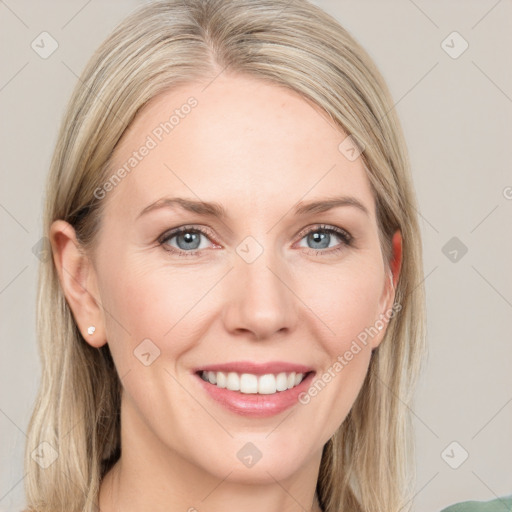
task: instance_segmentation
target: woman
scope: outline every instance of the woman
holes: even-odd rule
[[[334,19],[306,1],[170,0],[148,4],[122,22],[95,53],[78,82],[63,121],[48,180],[44,226],[54,258],[41,264],[38,301],[38,325],[43,367],[42,385],[30,424],[26,455],[28,509],[40,511],[195,510],[410,511],[414,491],[412,437],[409,414],[414,386],[424,355],[424,299],[420,235],[406,149],[392,100],[383,79],[366,53]]]

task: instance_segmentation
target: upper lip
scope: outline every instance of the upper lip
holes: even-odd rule
[[[251,361],[238,361],[236,362],[230,362],[219,364],[212,364],[199,367],[194,370],[195,373],[203,371],[222,372],[235,372],[240,374],[244,373],[248,373],[256,375],[287,373],[295,372],[304,374],[313,371],[312,367],[300,364],[278,361],[259,363]]]

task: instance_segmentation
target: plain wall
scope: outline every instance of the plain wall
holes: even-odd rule
[[[512,493],[512,395],[510,322],[512,310],[512,65],[511,1],[342,0],[319,0],[314,2],[338,19],[369,52],[389,84],[409,147],[423,233],[425,282],[427,297],[429,355],[412,412],[416,434],[418,479],[415,509],[419,512],[435,512],[451,503],[471,499],[486,500]],[[0,510],[20,511],[23,506],[23,454],[25,434],[40,374],[35,332],[35,299],[38,260],[32,249],[41,238],[41,215],[44,184],[62,113],[79,74],[97,46],[123,17],[141,3],[134,0],[93,2],[8,0],[0,3],[0,52],[1,171],[0,216],[2,238],[0,270],[1,341],[0,432]],[[43,60],[30,46],[43,30],[51,34],[60,46],[51,56]],[[451,468],[461,462],[464,449],[469,456],[457,469]],[[466,43],[470,46],[459,56],[454,58]]]

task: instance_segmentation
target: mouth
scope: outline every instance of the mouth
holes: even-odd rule
[[[196,369],[194,373],[200,386],[206,393],[208,397],[228,410],[242,416],[257,417],[270,417],[298,404],[298,396],[307,390],[311,383],[316,372],[311,368],[306,366],[279,362],[262,364],[250,362],[242,362],[208,366]]]
[[[260,375],[249,373],[226,372],[204,371],[196,372],[204,381],[216,386],[218,388],[248,394],[271,395],[292,389],[299,385],[310,372],[305,373],[287,372],[282,372],[275,374],[271,373]]]

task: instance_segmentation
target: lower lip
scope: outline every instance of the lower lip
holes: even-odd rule
[[[243,416],[263,418],[273,416],[282,412],[298,403],[298,396],[309,388],[315,372],[309,372],[299,385],[285,391],[277,392],[273,394],[247,394],[218,387],[204,380],[197,374],[194,375],[200,382],[200,384],[209,395],[212,398],[230,411]]]

